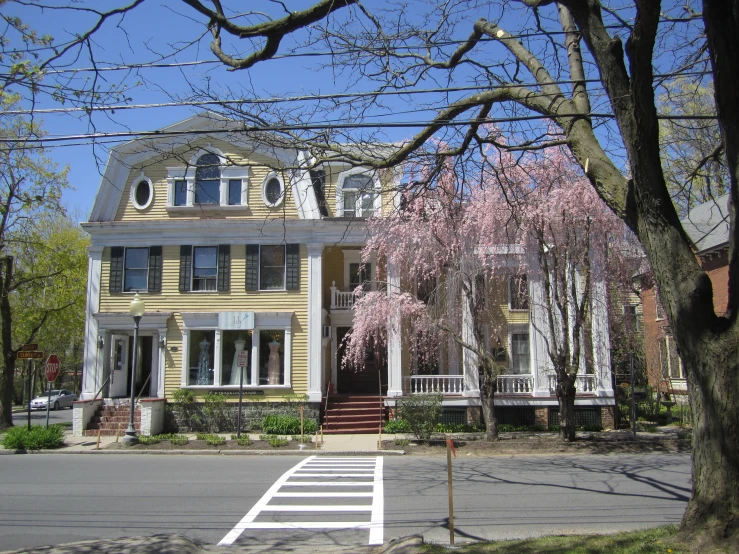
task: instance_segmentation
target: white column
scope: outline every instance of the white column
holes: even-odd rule
[[[83,364],[82,387],[80,399],[89,399],[93,397],[102,384],[103,378],[103,349],[98,348],[98,327],[97,320],[92,316],[99,311],[103,247],[89,247],[88,252],[88,280],[85,322],[85,338],[83,352]]]
[[[596,396],[614,397],[611,374],[610,343],[607,306],[607,292],[605,282],[601,274],[594,278],[592,294],[592,323],[593,359],[597,381]]]
[[[388,363],[388,385],[387,396],[392,397],[399,397],[403,395],[402,386],[402,356],[401,327],[400,314],[397,312],[390,316],[387,323],[388,329],[387,353]],[[393,264],[387,263],[387,290],[389,294],[400,291],[400,278],[396,269]]]
[[[167,348],[166,343],[167,331],[166,327],[158,330],[158,335],[153,339],[157,341],[156,349],[158,353],[156,368],[156,375],[151,377],[152,379],[156,378],[156,396],[162,399],[165,395],[164,386],[165,382],[166,362],[166,352]],[[159,346],[163,342],[164,346]]]
[[[308,400],[312,402],[320,402],[323,394],[323,373],[321,364],[322,336],[322,258],[323,244],[310,242],[307,246],[308,252],[308,388]]]
[[[479,396],[478,356],[465,347],[462,354],[462,363],[464,374],[464,387],[463,396]],[[472,314],[470,313],[469,304],[466,298],[461,297],[462,309],[462,338],[467,344],[476,345],[476,339],[474,333]]]
[[[530,271],[528,275],[530,300],[530,339],[531,369],[534,381],[533,385],[534,389],[533,396],[537,397],[550,396],[549,383],[547,368],[549,367],[547,349],[544,333],[547,329],[545,299],[544,301],[543,280],[539,271]]]

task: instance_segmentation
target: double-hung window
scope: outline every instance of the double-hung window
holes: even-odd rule
[[[353,291],[360,286],[365,292],[371,289],[372,263],[349,263],[349,289]]]
[[[298,244],[280,244],[276,245],[246,245],[246,291],[257,291],[300,290],[300,250]]]
[[[192,157],[188,165],[184,167],[167,167],[168,195],[167,206],[185,211],[193,209],[212,211],[217,208],[234,209],[241,209],[248,206],[248,190],[249,166],[230,164],[225,155],[216,149],[209,146],[209,150],[201,150]]]
[[[162,246],[153,246],[151,247],[111,247],[110,254],[109,292],[113,293],[128,292],[161,292],[162,268]]]
[[[369,217],[375,213],[378,194],[375,188],[375,182],[373,176],[366,174],[355,174],[344,177],[341,187],[341,193],[344,217]]]
[[[515,333],[511,335],[511,373],[518,375],[531,373],[530,364],[529,335],[528,333]]]
[[[217,261],[217,247],[212,246],[204,247],[195,246],[193,250],[192,287],[192,291],[216,291],[216,285],[218,268]]]
[[[182,245],[180,249],[180,264],[179,287],[180,292],[197,291],[230,291],[230,261],[231,249],[230,245],[210,246],[200,246]]]

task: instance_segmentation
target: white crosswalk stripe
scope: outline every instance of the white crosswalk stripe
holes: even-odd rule
[[[369,529],[368,545],[382,544],[384,539],[384,520],[383,457],[368,458],[322,457],[310,456],[282,475],[231,531],[219,543],[219,547],[233,544],[245,530],[324,530]],[[351,521],[332,521],[331,517],[352,519],[348,516],[369,513],[369,520]],[[318,521],[273,521],[281,515],[289,517],[309,517]],[[371,499],[371,503],[352,504],[339,502],[343,499]],[[323,489],[314,491],[296,491],[291,487]],[[298,499],[293,503],[284,503],[281,499]],[[306,499],[316,499],[316,504],[306,504]],[[344,491],[325,490],[340,486]],[[331,498],[332,504],[320,503]],[[366,487],[373,487],[369,493]],[[265,520],[269,516],[273,520]],[[305,482],[304,478],[312,479]]]

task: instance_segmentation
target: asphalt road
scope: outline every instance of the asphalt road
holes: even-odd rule
[[[61,408],[60,410],[49,410],[49,424],[71,424],[72,420],[73,410],[69,408]],[[46,425],[46,410],[31,410],[31,425]],[[28,418],[27,410],[19,411],[13,410],[13,421],[16,426],[26,425]]]
[[[3,500],[0,504],[0,551],[98,538],[179,533],[215,546],[249,515],[258,512],[261,524],[238,533],[233,543],[263,546],[265,550],[298,544],[311,551],[333,545],[368,545],[371,533],[366,529],[268,529],[278,521],[356,521],[368,517],[324,510],[320,513],[287,514],[265,510],[264,498],[278,491],[339,490],[329,486],[313,488],[282,488],[275,482],[284,475],[307,458],[296,456],[215,456],[77,455],[0,455],[0,478]],[[679,522],[690,492],[690,460],[688,455],[662,454],[629,456],[554,456],[454,459],[455,541],[525,537],[556,533],[612,532]],[[381,504],[382,538],[385,542],[398,537],[421,533],[426,541],[448,544],[446,463],[443,458],[385,457],[380,465],[384,493]],[[362,500],[347,500],[303,498],[297,502],[310,506],[366,502]],[[270,505],[296,501],[292,499],[271,500]],[[353,486],[341,491],[359,490]]]

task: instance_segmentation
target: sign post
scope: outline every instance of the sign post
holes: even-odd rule
[[[51,354],[46,363],[45,373],[47,378],[47,384],[48,392],[46,416],[46,427],[48,430],[49,424],[49,419],[51,395],[51,387],[52,383],[58,376],[60,364],[58,358],[55,354]]]
[[[240,374],[239,387],[239,402],[237,420],[237,439],[240,439],[241,435],[242,403],[243,403],[243,388],[244,370],[247,366],[248,358],[248,352],[245,350],[239,350],[237,353],[237,366]]]
[[[449,514],[450,546],[454,546],[454,519],[453,496],[452,461],[452,452],[456,458],[456,451],[454,447],[451,435],[447,435],[447,454],[448,476],[448,492]]]
[[[28,373],[28,389],[29,395],[27,407],[27,426],[29,431],[31,428],[31,404],[33,395],[34,383],[33,377],[31,373],[35,373],[35,365],[28,362],[31,360],[40,359],[44,359],[44,353],[36,350],[38,350],[38,344],[33,344],[29,343],[22,346],[16,355],[16,359],[21,360],[27,360],[26,369]]]

